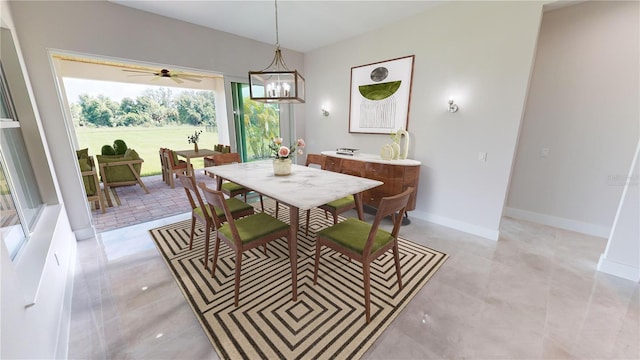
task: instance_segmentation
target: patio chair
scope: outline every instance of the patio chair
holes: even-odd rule
[[[180,174],[184,174],[185,175],[189,173],[186,162],[178,160],[177,156],[173,150],[169,149],[165,149],[165,162],[167,165],[167,183],[172,189],[175,187],[175,183],[174,179]],[[191,173],[193,173],[193,165],[191,165]]]
[[[108,205],[113,206],[109,192],[111,188],[139,184],[148,195],[149,191],[140,177],[141,166],[144,160],[140,158],[136,151],[132,149],[127,149],[124,155],[96,155],[97,160],[100,170],[100,176],[104,185]]]
[[[231,153],[231,149],[229,145],[217,144],[214,147],[214,151],[221,153]],[[213,155],[209,155],[211,156],[206,156],[202,159],[204,159],[204,167],[216,166],[215,165]],[[215,177],[211,174],[209,174],[210,177]],[[205,169],[205,175],[207,175],[207,171]]]
[[[95,202],[97,208],[101,209],[101,213],[105,213],[106,204],[100,187],[98,175],[93,158],[93,156],[83,155],[78,160],[79,166],[81,173],[83,183],[87,197],[87,201],[91,202]]]
[[[159,151],[160,165],[161,163],[162,178],[164,182],[168,184],[168,165],[166,164],[167,158],[166,160],[165,154],[166,148],[160,148]]]
[[[349,258],[361,262],[363,271],[366,323],[370,323],[370,267],[371,263],[389,250],[393,250],[394,259],[399,289],[402,290],[402,284],[398,245],[398,235],[404,213],[413,188],[409,188],[398,195],[382,198],[374,220],[372,224],[357,219],[351,218],[322,230],[317,235],[313,284],[317,284],[318,271],[321,251],[323,245],[341,253]],[[394,226],[391,233],[378,227],[385,216],[392,216]]]

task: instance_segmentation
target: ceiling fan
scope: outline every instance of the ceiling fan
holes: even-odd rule
[[[167,69],[162,69],[158,72],[150,70],[137,70],[121,69],[126,72],[141,73],[136,75],[128,75],[131,76],[153,76],[152,81],[157,80],[161,78],[169,78],[177,83],[181,84],[184,80],[196,82],[201,82],[202,80],[198,75],[192,74],[188,74],[180,72],[173,72]]]

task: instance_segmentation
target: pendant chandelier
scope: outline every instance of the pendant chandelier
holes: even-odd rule
[[[305,80],[297,70],[289,70],[284,62],[281,52],[279,43],[278,22],[278,15],[277,0],[275,0],[276,49],[274,58],[269,66],[263,70],[259,71],[249,71],[250,97],[252,100],[272,103],[305,103]],[[258,92],[257,89],[264,89],[264,92]]]

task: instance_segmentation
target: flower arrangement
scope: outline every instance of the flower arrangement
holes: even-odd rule
[[[303,148],[305,147],[305,143],[303,139],[298,139],[294,144],[289,147],[282,145],[283,139],[281,138],[274,138],[272,142],[269,144],[269,148],[272,152],[272,156],[277,159],[289,159],[298,155],[303,155]]]
[[[189,144],[194,143],[192,144],[197,144],[199,140],[199,137],[202,132],[202,130],[196,130],[193,135],[189,135],[188,138],[188,140]]]

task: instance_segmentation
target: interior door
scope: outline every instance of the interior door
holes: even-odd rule
[[[280,137],[280,110],[278,104],[265,103],[254,101],[250,99],[248,83],[238,83],[232,82],[232,89],[234,122],[236,137],[237,147],[243,162],[265,159],[270,157],[269,145],[274,137]],[[253,92],[258,94],[265,89],[262,88],[254,88]]]

